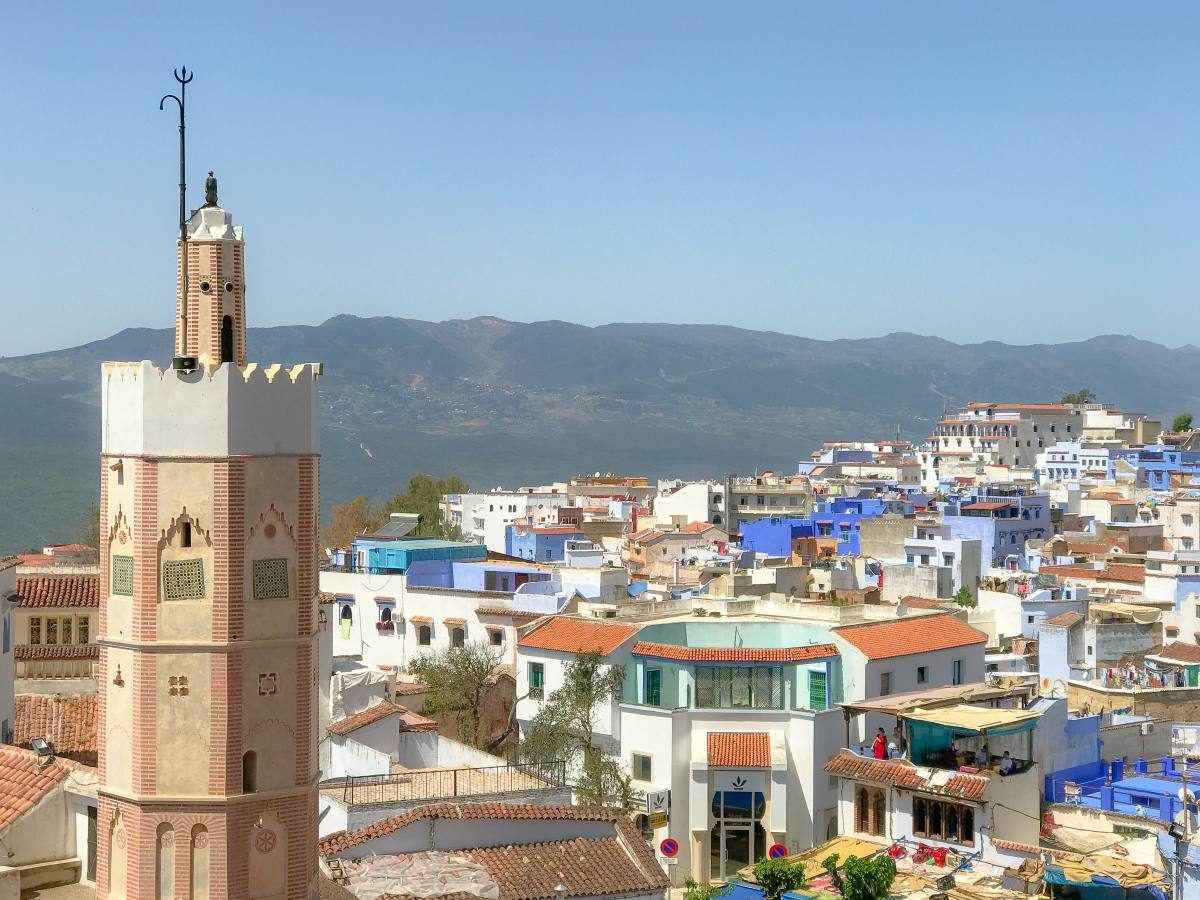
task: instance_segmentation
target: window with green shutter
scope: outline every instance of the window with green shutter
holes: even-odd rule
[[[645,701],[646,705],[661,706],[662,702],[661,688],[662,684],[662,670],[657,668],[653,668],[646,671],[645,697]]]
[[[809,670],[808,675],[808,689],[809,697],[808,708],[814,710],[826,710],[827,681],[825,672],[821,671]]]

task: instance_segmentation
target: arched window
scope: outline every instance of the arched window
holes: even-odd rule
[[[428,646],[431,644],[432,630],[431,626],[423,624],[418,626],[417,631],[417,643],[421,646]]]
[[[232,362],[234,358],[233,343],[233,329],[231,316],[223,316],[220,338],[220,345],[221,363]]]
[[[156,899],[161,900],[174,900],[174,835],[172,827],[169,823],[161,823],[158,827],[156,833]]]
[[[242,760],[242,793],[254,793],[257,789],[257,756],[255,751],[249,750],[244,753]]]
[[[460,626],[456,626],[451,629],[450,637],[452,647],[463,647],[465,643],[465,629]]]
[[[380,609],[380,622],[386,624],[392,622],[392,618],[393,612],[391,607],[385,606]]]
[[[339,614],[340,636],[342,640],[348,640],[352,634],[353,614],[352,606],[347,603],[341,605]]]
[[[190,900],[208,900],[209,894],[209,837],[206,827],[200,823],[192,828],[191,838],[190,880],[191,884]]]

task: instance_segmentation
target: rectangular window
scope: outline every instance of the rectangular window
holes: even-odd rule
[[[953,660],[952,673],[952,685],[959,685],[963,683],[962,676],[962,659]]]
[[[284,558],[254,560],[252,564],[252,574],[253,596],[255,600],[288,599],[290,595],[288,580],[288,560]]]
[[[61,621],[62,644],[67,645],[72,644],[72,625],[73,621],[70,617],[66,617]]]
[[[880,674],[880,696],[888,696],[891,692],[891,672],[884,672]]]
[[[702,666],[696,668],[696,705],[700,708],[730,708],[783,709],[782,668],[762,666],[730,666],[716,667]]]
[[[48,618],[46,621],[46,641],[47,645],[58,645],[58,620],[54,618]]]
[[[7,613],[4,617],[3,626],[3,653],[7,653],[10,651],[11,643],[11,620]]]
[[[200,559],[171,560],[163,563],[162,584],[162,599],[168,601],[191,600],[199,600],[205,597],[203,563]]]
[[[111,594],[121,596],[133,596],[134,590],[134,557],[113,555],[110,560]]]
[[[529,695],[530,699],[540,700],[544,698],[544,664],[539,662],[531,662],[528,669],[529,685]]]
[[[81,616],[78,620],[78,644],[88,644],[90,640],[90,619],[86,616]]]
[[[658,706],[662,705],[661,686],[662,688],[662,670],[657,668],[653,668],[646,671],[645,695],[645,702],[647,705]]]
[[[922,665],[917,667],[917,684],[927,684],[928,676],[927,666]]]
[[[552,560],[552,548],[545,548],[545,560]]]
[[[974,846],[974,811],[971,807],[918,796],[913,798],[913,813],[912,818],[913,832],[915,836],[968,846]]]
[[[42,642],[42,621],[40,617],[31,617],[29,620],[29,645],[40,645]]]
[[[808,670],[808,709],[819,711],[827,708],[827,682],[825,671]]]
[[[650,782],[652,779],[652,760],[649,754],[632,753],[632,776],[634,780],[645,782]]]

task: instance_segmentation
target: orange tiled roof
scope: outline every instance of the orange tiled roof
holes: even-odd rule
[[[437,722],[413,712],[404,707],[385,700],[381,700],[367,709],[328,725],[328,731],[333,734],[343,736],[395,714],[399,714],[409,730],[436,730]]]
[[[840,626],[833,629],[839,636],[871,659],[882,659],[986,643],[987,636],[950,615],[912,617],[876,623]]]
[[[935,609],[940,607],[940,605],[947,601],[910,595],[902,597],[900,602],[912,609]]]
[[[57,755],[94,767],[97,762],[97,740],[96,736],[97,694],[68,697],[58,697],[35,694],[20,694],[15,697],[15,708],[13,741],[16,745],[27,748],[32,740],[43,737],[51,743]]]
[[[10,556],[8,557],[0,557],[0,572],[22,564],[22,560],[20,556]]]
[[[450,625],[466,625],[466,619],[459,617],[448,617],[443,620],[443,624]]]
[[[638,641],[632,651],[636,655],[684,661],[756,662],[787,662],[826,658],[839,656],[840,652],[836,645],[827,643],[805,646],[778,648],[738,648],[688,647],[643,641]]]
[[[707,757],[709,766],[748,767],[770,767],[771,761],[769,735],[764,732],[709,732],[707,736]]]
[[[1083,620],[1083,616],[1077,612],[1071,611],[1067,611],[1046,620],[1045,624],[1053,626],[1070,627]]]
[[[480,606],[475,611],[477,615],[497,616],[515,619],[519,619],[532,620],[541,617],[547,613],[534,612],[507,608],[503,607],[486,607]]]
[[[608,808],[564,805],[509,804],[493,802],[469,804],[446,803],[425,805],[373,823],[355,831],[331,833],[318,842],[319,852],[323,855],[338,854],[346,850],[391,833],[411,823],[424,820],[512,820],[557,821],[565,820],[618,822],[623,816],[620,811]]]
[[[929,653],[954,647],[969,647],[973,644],[988,642],[988,636],[951,616],[915,616],[906,618],[860,625],[839,625],[834,628],[836,634],[870,659],[889,659],[895,656],[906,656],[916,653]]]
[[[1200,663],[1200,646],[1178,641],[1174,641],[1164,647],[1157,655],[1166,658],[1188,663]]]
[[[943,785],[935,783],[935,775],[923,776],[918,768],[907,760],[880,760],[858,756],[847,749],[843,749],[826,763],[823,769],[828,774],[908,789],[970,799],[981,799],[990,783],[990,776],[984,773],[972,774],[954,771]]]
[[[58,761],[44,765],[39,772],[39,763],[37,754],[31,751],[6,746],[0,749],[0,829],[4,829],[37,804],[62,780],[69,770],[69,765]]]
[[[1082,566],[1042,566],[1039,571],[1043,573],[1069,578],[1127,582],[1128,583],[1143,583],[1145,578],[1144,566],[1129,564],[1110,563],[1099,569]]]
[[[14,646],[14,658],[20,661],[54,659],[99,659],[99,644],[45,645],[31,645],[25,644]]]
[[[597,621],[558,616],[550,619],[524,636],[517,644],[521,647],[571,653],[584,653],[595,652],[606,656],[639,631],[635,625],[609,624]]]
[[[99,576],[94,574],[64,574],[17,578],[17,587],[21,608],[76,607],[99,608]]]

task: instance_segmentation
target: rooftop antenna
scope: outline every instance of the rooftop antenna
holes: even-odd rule
[[[186,246],[187,242],[186,174],[185,115],[186,85],[192,81],[194,74],[183,66],[173,72],[175,80],[180,84],[179,94],[166,94],[160,100],[160,112],[168,99],[176,101],[179,109],[179,202],[180,260],[182,291],[180,307],[180,324],[181,346],[177,346],[172,368],[178,371],[190,371],[196,367],[196,358],[187,356],[188,330],[188,272]]]

